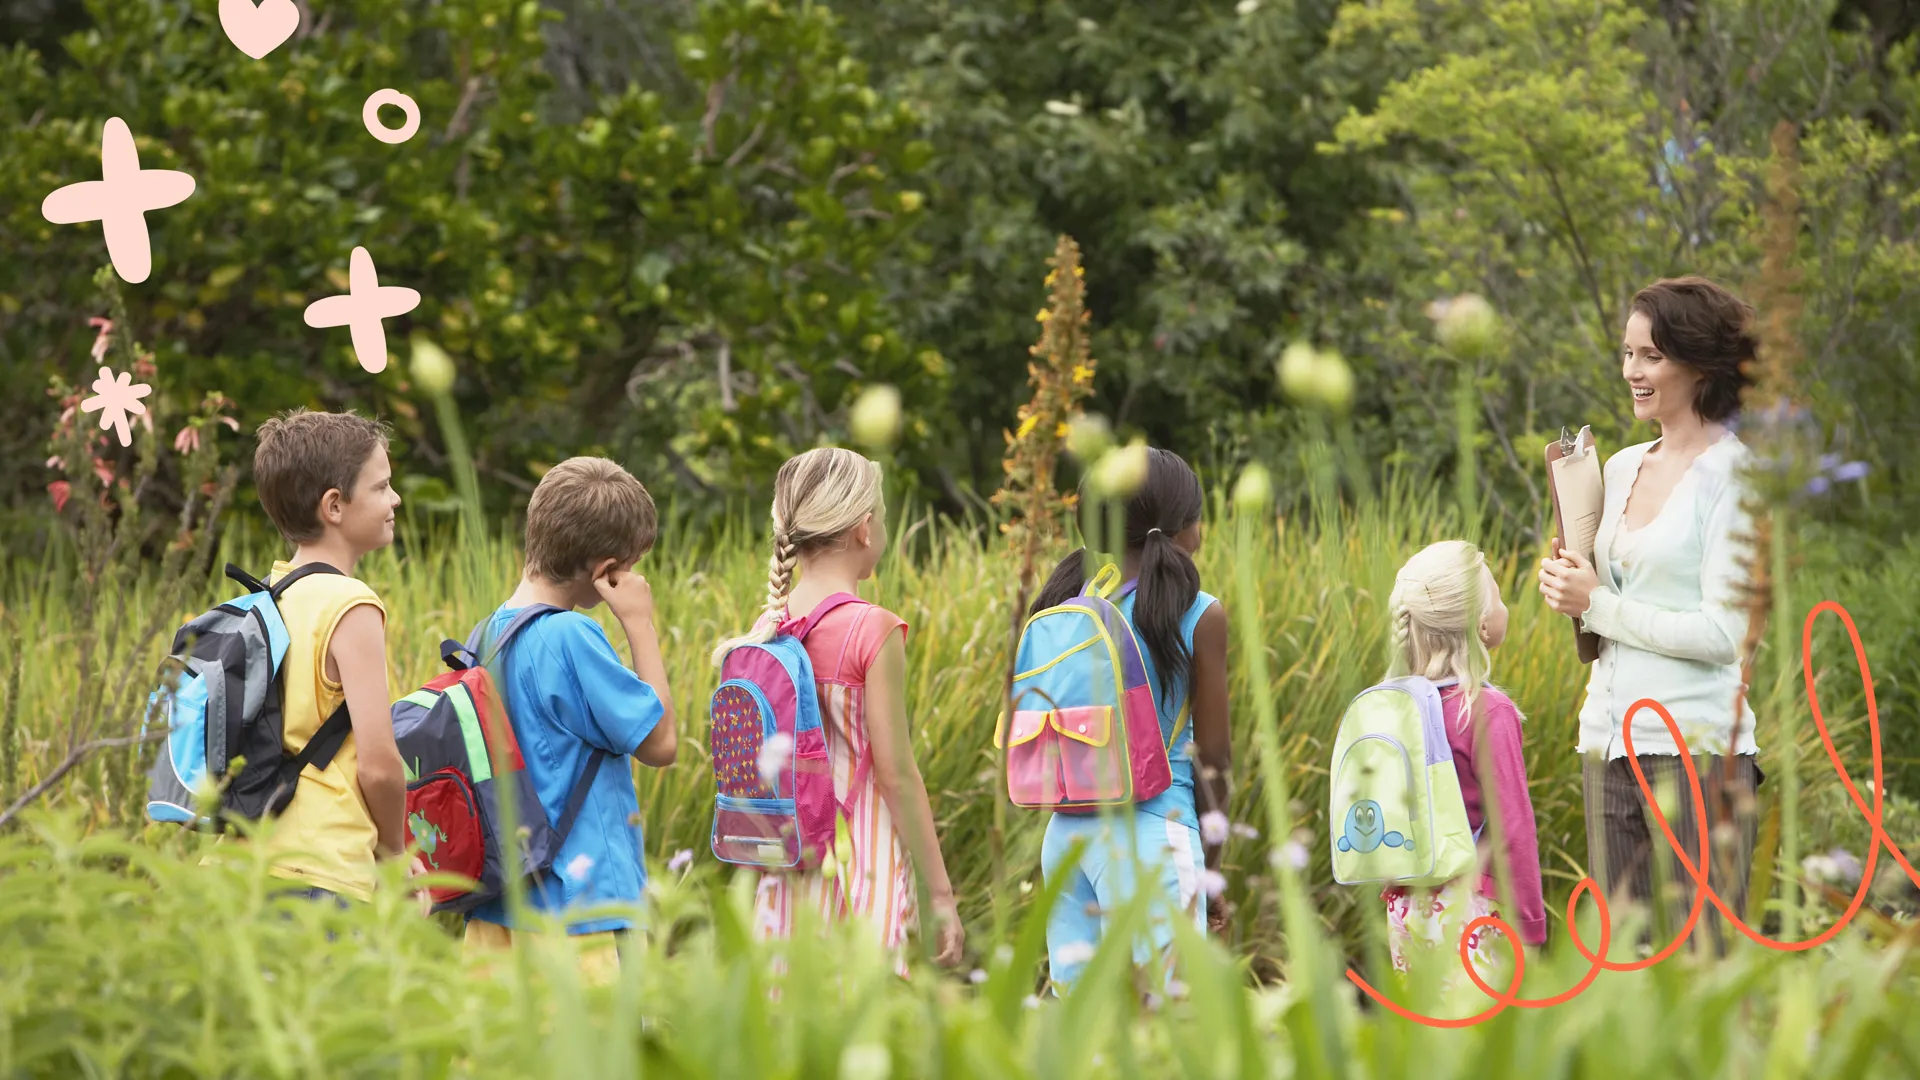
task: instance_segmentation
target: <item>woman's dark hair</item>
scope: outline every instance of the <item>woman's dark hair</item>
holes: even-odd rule
[[[1704,421],[1721,423],[1739,411],[1741,390],[1754,382],[1744,367],[1756,357],[1758,342],[1753,326],[1754,308],[1718,284],[1697,275],[1661,280],[1640,290],[1632,299],[1631,310],[1648,316],[1652,340],[1662,354],[1702,374],[1693,405]]]
[[[1160,679],[1160,693],[1163,703],[1174,686],[1184,684],[1191,662],[1190,652],[1180,636],[1182,618],[1197,597],[1200,586],[1199,573],[1190,556],[1174,542],[1174,537],[1200,520],[1205,506],[1201,486],[1192,469],[1177,455],[1164,449],[1149,449],[1147,477],[1125,506],[1125,551],[1137,554],[1138,578],[1132,619],[1142,643],[1151,656]],[[1047,580],[1028,615],[1063,603],[1082,592],[1085,582],[1085,548],[1065,556]]]

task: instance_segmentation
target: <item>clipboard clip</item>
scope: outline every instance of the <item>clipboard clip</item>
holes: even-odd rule
[[[1562,456],[1570,456],[1575,452],[1576,440],[1567,427],[1563,425],[1560,430],[1559,445]]]

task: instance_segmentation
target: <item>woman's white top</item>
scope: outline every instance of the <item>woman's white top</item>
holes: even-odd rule
[[[1736,470],[1751,454],[1731,431],[1695,458],[1652,521],[1622,536],[1624,508],[1651,442],[1622,449],[1605,463],[1603,515],[1597,534],[1594,564],[1600,580],[1581,625],[1603,639],[1591,672],[1580,716],[1579,751],[1617,759],[1627,753],[1622,727],[1628,708],[1645,697],[1659,701],[1674,718],[1692,753],[1727,753],[1741,677],[1738,649],[1747,631],[1747,615],[1736,593],[1744,578],[1751,520],[1741,504]],[[1639,754],[1677,754],[1679,750],[1657,712],[1647,706],[1634,716],[1634,751]],[[1743,699],[1735,754],[1757,753],[1752,709]]]

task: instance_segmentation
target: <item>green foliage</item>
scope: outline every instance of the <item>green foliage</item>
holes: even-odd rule
[[[257,63],[225,43],[206,4],[94,2],[87,28],[57,43],[44,18],[19,31],[47,50],[0,52],[0,126],[10,150],[0,272],[0,437],[8,501],[39,503],[40,366],[67,368],[91,297],[73,267],[98,264],[97,227],[47,225],[36,212],[46,191],[96,169],[99,123],[120,114],[144,140],[149,165],[188,168],[202,187],[186,204],[155,215],[156,275],[130,298],[158,349],[163,389],[228,392],[252,421],[294,403],[351,404],[399,419],[402,478],[430,502],[447,487],[445,437],[399,371],[370,377],[353,365],[343,334],[305,328],[303,305],[338,288],[351,246],[366,242],[387,279],[421,289],[424,304],[389,333],[427,332],[452,350],[488,512],[511,512],[545,465],[575,451],[616,454],[661,493],[704,511],[763,487],[781,456],[842,431],[850,395],[881,381],[899,386],[908,418],[896,474],[948,511],[975,509],[1000,480],[1001,431],[1014,410],[1043,261],[1061,232],[1083,244],[1100,372],[1090,409],[1200,461],[1268,460],[1284,505],[1304,506],[1316,464],[1299,455],[1314,422],[1279,395],[1271,362],[1294,339],[1336,347],[1356,365],[1355,459],[1454,474],[1453,367],[1440,363],[1423,312],[1430,301],[1470,289],[1491,299],[1510,330],[1469,372],[1480,420],[1472,449],[1489,511],[1532,540],[1544,515],[1538,445],[1563,424],[1592,423],[1606,448],[1640,440],[1610,361],[1631,291],[1659,276],[1697,270],[1752,287],[1768,132],[1782,118],[1802,127],[1805,382],[1830,433],[1874,466],[1874,503],[1838,516],[1880,538],[1917,520],[1911,441],[1892,437],[1919,406],[1914,122],[1920,102],[1909,23],[1873,5],[1822,0],[1718,0],[1659,11],[1639,3],[1275,0],[779,4],[766,0],[318,3],[297,38]],[[360,130],[359,103],[383,85],[414,94],[425,124],[406,147],[383,147]]]
[[[1129,940],[1114,935],[1092,959],[1083,990],[1061,1002],[1031,998],[1040,907],[974,986],[922,971],[902,981],[857,927],[819,935],[808,925],[777,953],[747,932],[751,891],[653,867],[645,920],[611,981],[583,980],[562,938],[527,942],[524,964],[471,955],[408,905],[393,873],[372,903],[339,910],[327,903],[271,897],[276,882],[242,849],[208,863],[198,838],[179,834],[132,840],[81,833],[67,815],[0,839],[0,945],[9,975],[0,985],[0,1071],[11,1077],[567,1077],[971,1078],[1288,1077],[1403,1075],[1474,1078],[1604,1074],[1621,1078],[1758,1074],[1771,1060],[1781,1076],[1895,1078],[1920,1069],[1920,1036],[1908,1020],[1920,1003],[1920,968],[1903,948],[1886,951],[1853,933],[1816,953],[1786,956],[1747,949],[1712,967],[1681,956],[1644,975],[1605,974],[1576,1001],[1548,1010],[1515,1011],[1463,1032],[1418,1026],[1334,993],[1318,1008],[1338,1043],[1324,1067],[1300,1058],[1297,1036],[1311,1009],[1299,986],[1251,990],[1221,950],[1187,932],[1175,943],[1185,994],[1166,1003],[1142,999],[1124,976]],[[1585,964],[1571,949],[1529,967],[1538,987],[1557,989],[1576,982]],[[1138,904],[1115,917],[1121,930],[1138,922]],[[1417,988],[1397,988],[1402,1002],[1424,1004]]]
[[[1405,557],[1431,541],[1461,535],[1449,495],[1403,478],[1366,511],[1327,510],[1310,518],[1258,519],[1241,542],[1219,481],[1207,477],[1216,505],[1198,561],[1204,587],[1229,598],[1237,566],[1254,566],[1255,609],[1267,652],[1268,685],[1256,688],[1240,659],[1230,677],[1235,783],[1231,817],[1270,832],[1254,718],[1257,696],[1275,704],[1280,762],[1311,864],[1302,872],[1317,919],[1355,959],[1380,911],[1372,895],[1331,885],[1326,844],[1326,756],[1337,719],[1351,696],[1384,675],[1388,623],[1381,606]],[[1029,905],[1036,890],[1043,815],[1013,811],[1005,817],[1004,870],[996,865],[991,723],[1004,682],[1015,565],[979,535],[905,507],[891,516],[898,555],[882,566],[870,598],[899,613],[913,629],[907,659],[914,755],[927,785],[962,916],[978,935],[997,895],[1013,911]],[[737,518],[711,543],[672,521],[640,568],[653,584],[669,679],[684,719],[681,760],[670,770],[635,769],[649,855],[665,860],[684,848],[706,862],[712,788],[702,723],[717,674],[706,659],[713,645],[748,621],[764,591],[766,554],[755,523]],[[1585,673],[1568,647],[1565,621],[1532,600],[1532,560],[1497,531],[1482,537],[1512,608],[1508,640],[1495,655],[1494,676],[1526,714],[1527,761],[1551,912],[1556,921],[1586,859],[1578,764],[1571,754]],[[63,542],[36,563],[15,560],[0,580],[0,601],[20,635],[21,673],[8,704],[20,720],[9,756],[22,790],[45,779],[64,753],[67,719],[87,680],[151,674],[167,641],[120,638],[84,654],[83,578]],[[403,507],[399,546],[365,559],[358,571],[386,603],[395,696],[439,672],[438,641],[460,637],[506,596],[521,567],[517,545],[499,536],[463,551]],[[1236,913],[1227,945],[1264,978],[1281,971],[1284,939],[1263,840],[1234,837],[1222,864]],[[153,574],[132,574],[114,599],[116,617],[129,625],[175,625],[232,593],[217,569],[229,560],[259,572],[279,548],[251,542],[234,529],[201,573],[186,573],[180,600]],[[1809,566],[1789,620],[1795,628],[1813,602],[1831,597],[1853,608],[1877,671],[1900,671],[1904,621],[1875,601],[1881,581],[1841,575],[1832,556]],[[1868,778],[1863,706],[1849,648],[1827,629],[1816,647],[1824,710],[1858,783]],[[49,797],[55,807],[81,806],[104,827],[122,828],[139,809],[121,777],[140,775],[130,758],[95,757],[76,769]],[[1836,783],[1811,724],[1802,720],[1798,753],[1810,795]],[[138,727],[137,707],[88,716],[96,731],[118,735]],[[1825,851],[1841,842],[1826,823],[1805,836],[1803,851]],[[1888,581],[1920,580],[1912,554],[1882,567]],[[1762,731],[1763,767],[1778,778],[1778,742]],[[1782,659],[1763,651],[1755,681],[1768,685]],[[1787,657],[1792,702],[1801,703],[1796,655]],[[1891,747],[1899,720],[1882,699],[1882,721]],[[598,610],[618,648],[625,636]],[[1236,630],[1232,655],[1250,646]]]
[[[1401,198],[1376,210],[1351,273],[1395,295],[1361,310],[1341,306],[1352,279],[1339,280],[1327,295],[1330,317],[1378,366],[1377,385],[1395,416],[1431,415],[1447,383],[1419,312],[1428,298],[1470,290],[1486,295],[1507,319],[1508,338],[1474,370],[1500,508],[1529,525],[1542,514],[1539,447],[1563,425],[1592,424],[1603,448],[1653,437],[1634,425],[1612,356],[1631,292],[1658,277],[1700,271],[1749,290],[1755,285],[1768,134],[1777,119],[1801,121],[1806,224],[1797,258],[1808,315],[1800,331],[1811,360],[1799,377],[1818,400],[1824,424],[1875,446],[1887,498],[1910,510],[1897,479],[1917,464],[1898,441],[1875,438],[1904,422],[1905,389],[1880,398],[1865,388],[1911,368],[1914,317],[1879,304],[1905,295],[1911,280],[1886,271],[1913,260],[1911,178],[1919,162],[1910,133],[1914,84],[1907,47],[1877,67],[1865,36],[1826,32],[1829,4],[1729,0],[1701,5],[1694,19],[1655,20],[1626,0],[1507,0],[1492,4],[1346,4],[1328,48],[1371,58],[1376,69],[1395,73],[1374,102],[1342,120],[1329,151],[1369,155],[1398,180]],[[1400,425],[1398,455],[1443,459],[1447,452],[1437,420]]]
[[[36,372],[65,369],[92,299],[84,279],[65,269],[98,263],[99,226],[52,226],[39,217],[40,198],[59,185],[98,174],[100,124],[120,115],[137,136],[145,166],[184,169],[199,179],[194,198],[151,219],[155,274],[129,301],[155,346],[162,387],[195,393],[218,388],[243,404],[249,423],[294,404],[355,405],[398,418],[407,469],[438,472],[445,457],[401,370],[370,376],[355,364],[345,332],[307,329],[301,316],[308,302],[344,289],[350,248],[368,246],[385,281],[419,289],[421,307],[387,326],[390,351],[415,327],[440,339],[461,363],[456,395],[480,434],[475,452],[488,487],[527,490],[547,462],[594,447],[620,454],[651,479],[674,475],[694,490],[729,492],[839,424],[850,393],[869,381],[895,383],[910,407],[927,404],[943,385],[945,363],[898,328],[885,268],[921,201],[909,184],[928,156],[912,109],[873,91],[824,7],[737,0],[704,3],[677,51],[681,76],[703,90],[699,101],[674,100],[636,86],[604,98],[574,124],[545,120],[544,25],[552,16],[534,2],[410,3],[323,2],[293,41],[257,63],[227,43],[208,4],[91,3],[92,27],[64,42],[69,63],[53,67],[23,47],[0,53],[0,128],[9,147],[0,240],[12,256],[0,270],[11,462],[39,460]],[[362,129],[361,102],[382,86],[404,89],[421,107],[421,132],[399,148],[376,142]],[[906,431],[909,451],[926,435],[924,424]]]

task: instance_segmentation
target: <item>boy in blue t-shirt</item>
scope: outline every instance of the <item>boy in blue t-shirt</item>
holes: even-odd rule
[[[580,947],[583,969],[602,975],[618,965],[618,941],[633,927],[646,879],[635,789],[628,756],[655,768],[673,764],[677,748],[673,705],[652,616],[653,602],[647,580],[628,569],[651,548],[657,532],[656,508],[643,486],[620,465],[602,458],[574,457],[548,470],[531,497],[526,530],[525,568],[519,589],[490,617],[489,636],[499,633],[520,609],[540,602],[564,609],[526,624],[495,662],[512,725],[538,797],[550,821],[560,820],[570,794],[596,749],[613,755],[596,774],[573,827],[556,856],[551,877],[527,894],[528,905],[541,912],[568,912],[568,932]],[[514,930],[504,899],[478,906],[467,917],[464,946],[471,951],[510,947]],[[625,666],[600,625],[583,613],[604,601],[625,630],[634,666]]]

